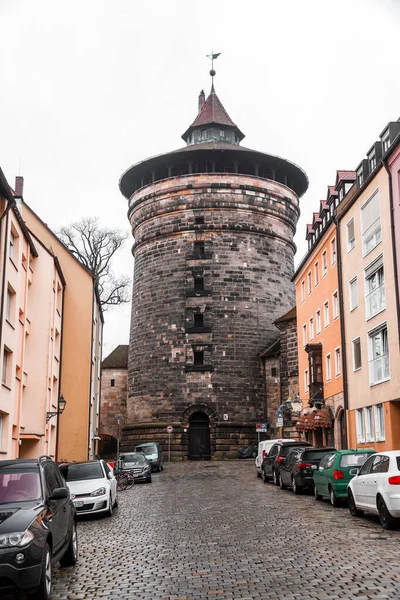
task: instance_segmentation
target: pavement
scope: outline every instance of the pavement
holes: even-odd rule
[[[107,599],[132,600],[273,599],[281,600],[340,599],[400,599],[400,531],[388,532],[382,529],[376,517],[352,518],[346,506],[334,508],[327,502],[316,502],[311,495],[294,495],[290,490],[282,490],[257,478],[253,459],[221,462],[190,462],[166,464],[164,472],[153,474],[153,484],[139,484],[119,494],[119,507],[111,518],[80,518],[78,530],[80,549],[79,561],[75,567],[57,570],[54,574],[53,600],[94,600]]]

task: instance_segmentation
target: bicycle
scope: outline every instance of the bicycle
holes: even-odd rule
[[[133,472],[128,470],[126,471],[119,471],[119,470],[115,472],[115,476],[117,480],[117,486],[118,490],[123,491],[129,489],[131,489],[134,484],[134,477]]]

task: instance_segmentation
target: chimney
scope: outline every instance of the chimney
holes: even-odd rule
[[[17,197],[22,197],[23,195],[24,180],[22,176],[16,176],[15,181],[15,193]]]
[[[201,91],[198,98],[198,113],[200,113],[203,106],[205,102],[205,95],[204,90],[201,90]]]

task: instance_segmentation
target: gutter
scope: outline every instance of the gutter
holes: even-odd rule
[[[89,402],[88,425],[88,435],[87,439],[88,443],[87,448],[87,460],[89,460],[89,452],[91,440],[93,442],[95,441],[90,439],[91,412],[92,404],[91,406],[92,393],[92,389],[93,367],[93,349],[94,315],[95,293],[95,281],[93,277],[92,282],[93,282],[92,293],[92,298],[91,329],[91,339],[90,368],[89,391]],[[94,403],[93,407],[96,408],[94,399]]]
[[[346,341],[345,335],[344,312],[343,287],[342,278],[341,242],[339,221],[335,215],[334,221],[336,228],[337,254],[338,285],[339,291],[339,302],[340,308],[339,313],[341,333],[342,359],[343,381],[343,389],[344,407],[346,423],[346,429],[344,439],[346,449],[348,446],[348,394],[347,371],[347,364]],[[342,438],[342,431],[341,436]]]
[[[389,193],[390,211],[391,231],[392,251],[395,286],[396,309],[397,315],[398,341],[400,347],[400,311],[399,288],[398,271],[396,245],[396,233],[394,219],[393,191],[392,182],[392,175],[390,170],[387,164],[387,156],[381,160],[388,175],[389,185]]]
[[[62,305],[61,324],[60,343],[59,382],[59,390],[58,401],[61,395],[60,393],[62,389],[62,377],[63,355],[64,327],[64,316],[65,294],[65,289],[66,285],[65,280],[61,273],[59,272],[60,277],[64,286],[63,289]],[[60,415],[58,412],[57,417],[56,439],[55,454],[55,461],[58,462],[58,451],[59,439],[60,419]],[[57,270],[58,260],[54,256],[54,260]],[[58,403],[57,405],[57,411],[58,409]]]

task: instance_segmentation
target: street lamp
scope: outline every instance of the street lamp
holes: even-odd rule
[[[61,395],[58,400],[58,410],[56,411],[51,411],[46,413],[46,423],[53,417],[55,416],[63,413],[65,409],[67,403],[63,395]]]
[[[122,418],[123,420],[123,415],[121,414],[117,414],[116,413],[115,418],[117,421],[118,430],[117,435],[117,462],[119,459],[119,455],[120,437],[120,422]]]

